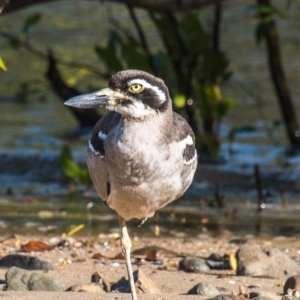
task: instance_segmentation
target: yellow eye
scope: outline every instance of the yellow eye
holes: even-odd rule
[[[142,85],[137,83],[134,83],[129,86],[129,91],[133,93],[138,93],[142,91],[143,90],[143,86]]]

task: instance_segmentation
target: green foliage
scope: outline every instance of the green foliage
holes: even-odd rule
[[[41,14],[37,13],[35,14],[34,14],[30,16],[25,20],[23,24],[23,28],[22,32],[27,33],[28,33],[31,28],[39,23],[42,17]]]
[[[30,16],[24,21],[22,29],[19,35],[19,41],[15,41],[13,46],[18,47],[19,47],[21,43],[25,42],[28,38],[28,34],[32,27],[36,26],[40,21],[42,16],[40,16],[42,15],[37,13]]]
[[[115,52],[110,50],[109,47],[105,48],[106,47],[95,46],[95,50],[98,56],[105,64],[107,69],[113,72],[116,72],[122,69],[122,65],[117,56]]]
[[[1,56],[0,57],[0,69],[3,71],[7,71],[7,68]]]
[[[72,180],[73,181],[77,184],[83,184],[90,185],[91,181],[87,167],[81,168],[75,161],[73,157],[69,147],[65,146],[64,146],[61,151],[60,158],[61,168],[64,175],[68,180]]]

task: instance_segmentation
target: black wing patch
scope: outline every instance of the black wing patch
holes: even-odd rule
[[[91,139],[91,144],[95,152],[95,154],[101,153],[99,154],[102,156],[104,156],[105,155],[104,142],[98,135],[93,135]]]
[[[183,152],[183,157],[186,162],[188,162],[192,160],[194,158],[195,154],[195,149],[194,145],[191,145],[187,144]]]
[[[111,191],[111,187],[110,182],[107,182],[107,196],[109,196]]]

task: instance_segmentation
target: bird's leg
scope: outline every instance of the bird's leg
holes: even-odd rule
[[[127,229],[125,220],[120,216],[119,215],[120,232],[121,244],[121,248],[123,253],[125,257],[126,266],[129,279],[130,286],[132,298],[133,300],[137,300],[137,298],[134,281],[132,269],[130,254],[132,244]]]

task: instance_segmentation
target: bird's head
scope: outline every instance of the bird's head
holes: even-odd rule
[[[162,80],[145,72],[136,70],[126,70],[116,73],[109,81],[109,87],[99,91],[74,97],[65,102],[66,105],[81,108],[89,108],[104,107],[109,110],[113,110],[121,114],[126,117],[131,117],[141,119],[154,115],[158,113],[167,111],[171,106],[171,102],[168,89]]]

